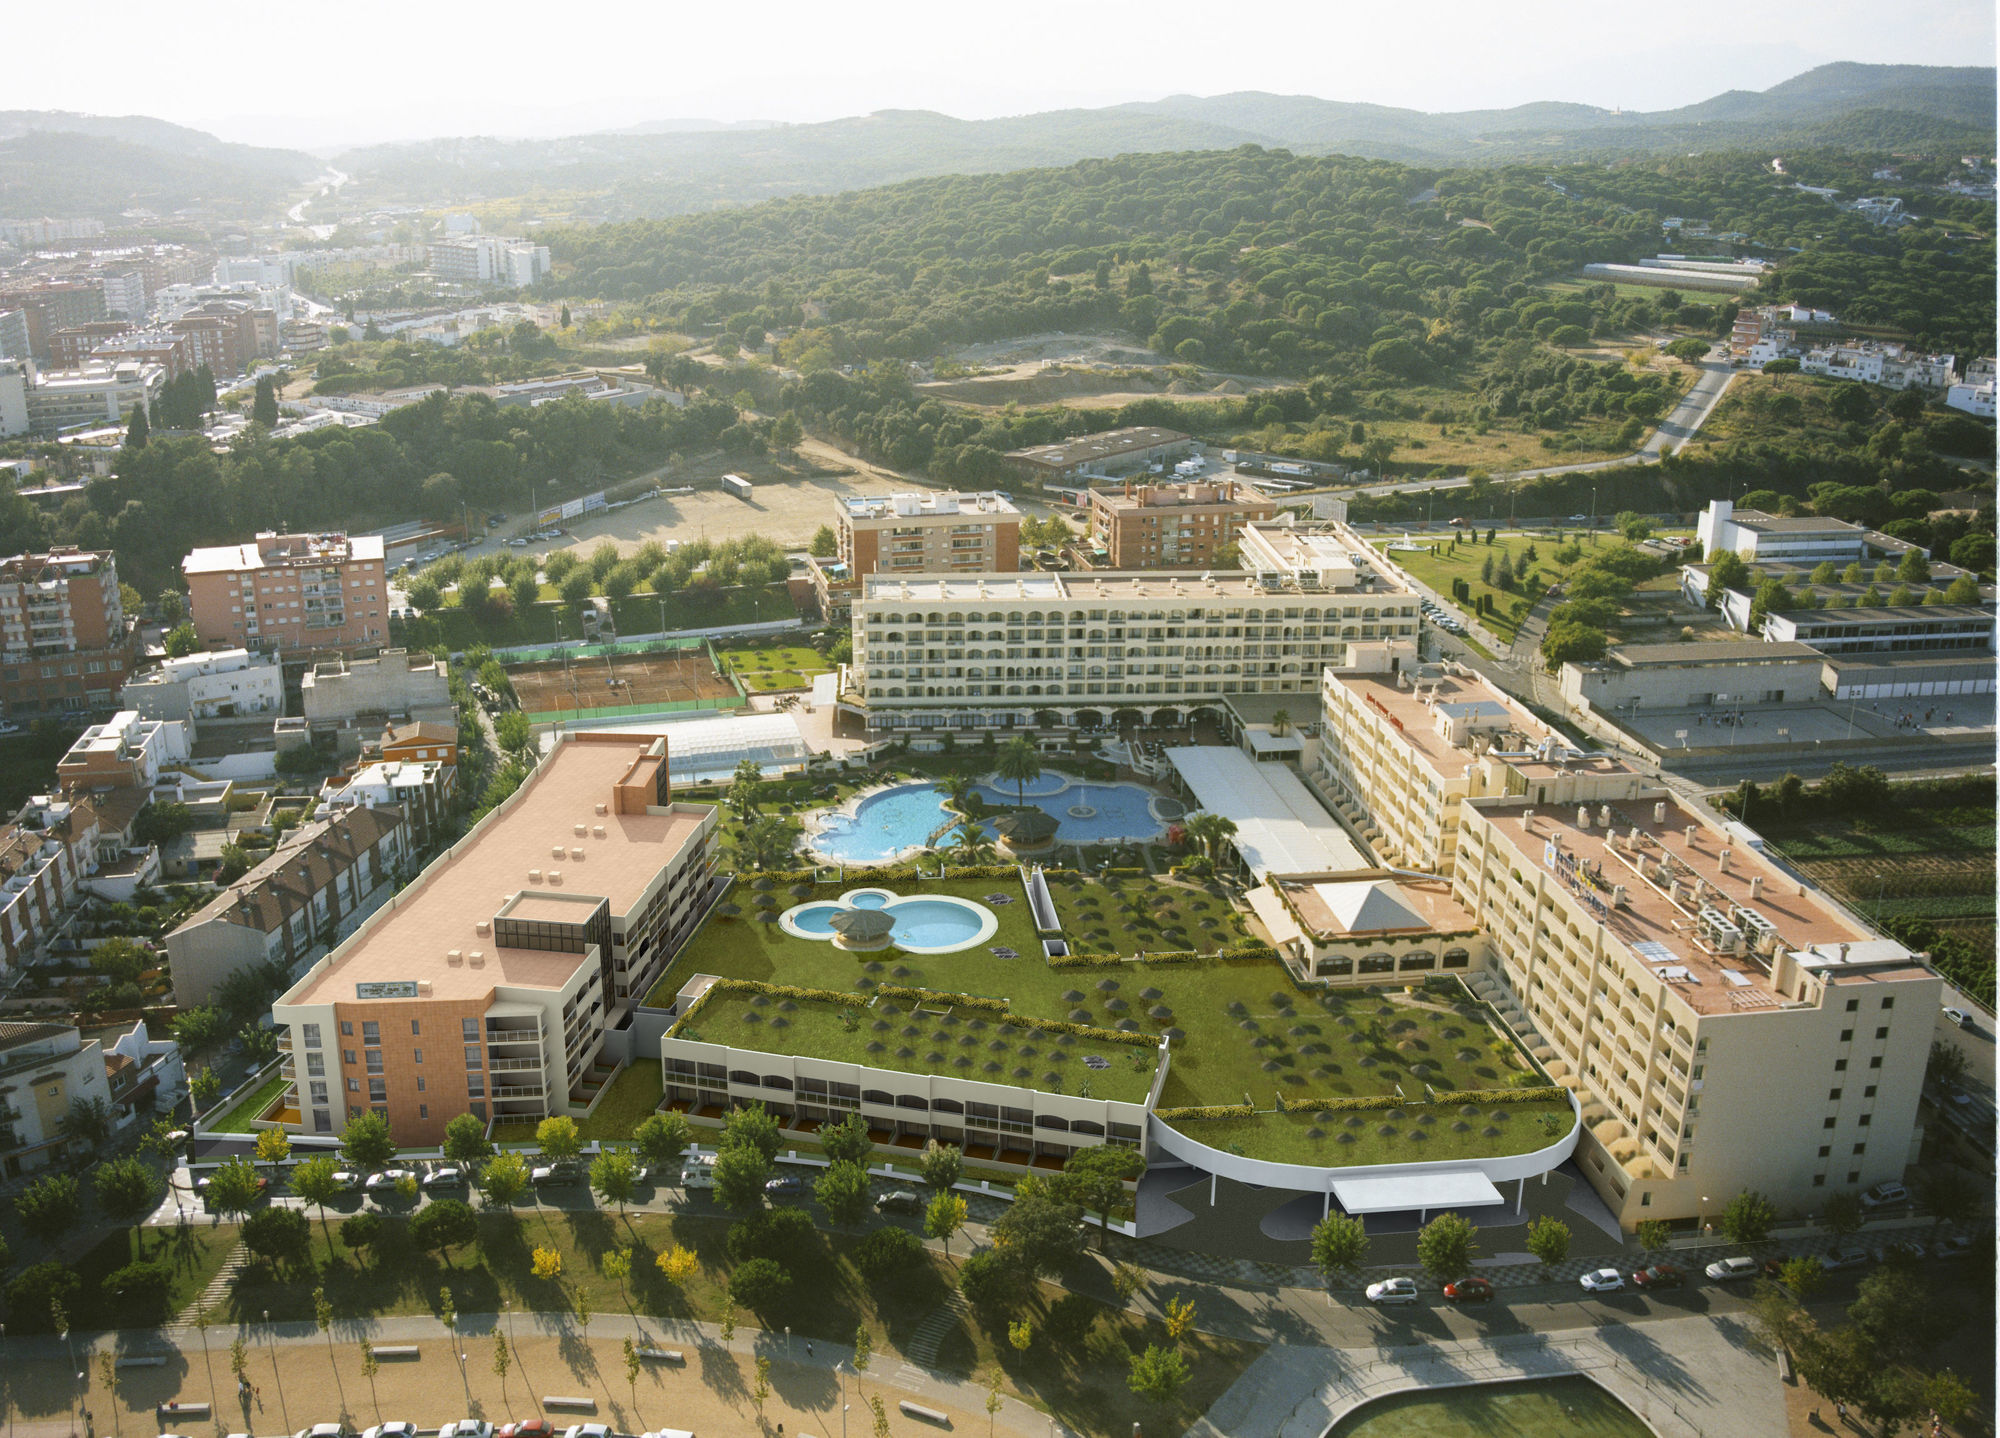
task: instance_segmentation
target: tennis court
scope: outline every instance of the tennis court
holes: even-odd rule
[[[736,691],[727,679],[716,675],[706,650],[698,647],[644,654],[587,656],[579,653],[507,668],[522,709],[532,714],[633,705],[689,703],[706,700],[736,700]]]

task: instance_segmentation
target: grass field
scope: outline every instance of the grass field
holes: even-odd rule
[[[659,1108],[664,1093],[660,1062],[657,1057],[650,1059],[633,1059],[613,1080],[609,1090],[589,1115],[576,1119],[584,1143],[596,1141],[628,1142],[636,1125]],[[491,1138],[497,1143],[533,1143],[537,1122],[528,1121],[515,1123],[494,1123]]]
[[[150,1328],[172,1319],[199,1296],[221,1268],[237,1238],[233,1228],[215,1229],[196,1223],[185,1228],[119,1228],[106,1235],[73,1266],[83,1285],[70,1314],[76,1327],[82,1329]],[[166,1264],[173,1277],[169,1288],[157,1302],[107,1294],[102,1287],[105,1276],[141,1259]],[[16,1257],[23,1267],[31,1260],[23,1254]]]
[[[766,647],[740,647],[718,650],[718,657],[724,667],[738,676],[746,687],[761,692],[769,692],[807,688],[815,675],[831,672],[833,668],[816,649],[800,645],[775,645]]]
[[[311,1321],[314,1286],[323,1287],[336,1319],[440,1312],[446,1287],[458,1313],[494,1313],[503,1305],[548,1313],[631,1312],[667,1319],[720,1320],[734,1261],[725,1244],[731,1219],[704,1197],[697,1212],[672,1215],[531,1210],[481,1214],[476,1244],[442,1258],[416,1250],[399,1218],[384,1224],[380,1241],[364,1255],[339,1242],[339,1220],[352,1206],[330,1212],[331,1247],[314,1214],[312,1271],[282,1274],[258,1262],[244,1268],[219,1316],[238,1320]],[[1238,1376],[1259,1351],[1253,1345],[1191,1332],[1178,1341],[1192,1377],[1176,1406],[1146,1409],[1122,1382],[1130,1354],[1152,1343],[1171,1344],[1161,1323],[1107,1307],[1097,1296],[1107,1288],[1095,1265],[1077,1265],[1078,1294],[1043,1285],[1024,1309],[1038,1340],[1023,1354],[970,1320],[947,1334],[944,1364],[964,1374],[996,1361],[1004,1373],[1004,1385],[1079,1432],[1123,1438],[1139,1420],[1181,1431]],[[796,1338],[846,1343],[864,1328],[875,1344],[906,1346],[955,1281],[955,1264],[931,1254],[885,1273],[857,1267],[858,1233],[816,1231],[784,1260],[793,1283],[768,1312],[740,1315],[742,1326],[787,1327]],[[675,1243],[688,1247],[699,1260],[695,1276],[678,1289],[660,1276],[653,1259]],[[553,1249],[562,1263],[558,1277],[538,1280],[531,1272],[532,1250]],[[616,1250],[630,1253],[631,1277],[623,1283],[604,1274],[604,1259]]]
[[[1122,1020],[1173,1039],[1162,1107],[1250,1104],[1271,1111],[1281,1093],[1288,1099],[1419,1093],[1426,1082],[1439,1089],[1511,1088],[1535,1079],[1476,1004],[1452,1005],[1393,992],[1300,993],[1276,957],[1055,968],[1042,959],[1039,940],[1016,879],[925,880],[922,893],[957,895],[989,906],[1000,926],[986,945],[953,955],[853,954],[748,918],[754,891],[737,890],[744,917],[710,919],[647,998],[652,1005],[668,1005],[690,976],[701,973],[855,994],[859,1006],[883,983],[1009,998],[1013,1013],[1114,1029]],[[933,1048],[948,1066],[963,1047],[982,1064],[1001,1058],[983,1045],[965,1046],[955,1028],[927,1023],[914,1035],[878,1030],[864,1013],[850,1034],[837,1017],[771,1007],[748,1026],[731,1010],[728,1029],[717,1030],[700,1015],[695,1026],[705,1040],[727,1041],[755,1028],[753,1048],[820,1052],[814,1044],[885,1044],[882,1055],[860,1054],[856,1060],[924,1071]],[[1170,939],[1147,940],[1137,922],[1162,923],[1157,896],[1170,893],[1191,906],[1214,896],[1139,877],[1058,875],[1052,886],[1067,934],[1103,915],[1130,921],[1097,923],[1117,952],[1163,951]],[[1044,1087],[1049,1046],[1030,1036],[1014,1036],[1001,1081]],[[1240,923],[1231,913],[1212,930],[1191,919],[1173,933],[1203,934],[1210,950],[1244,942]],[[851,882],[816,886],[810,895],[772,894],[777,907],[838,896]],[[1262,1157],[1260,1120],[1231,1136]],[[1093,1075],[1102,1083],[1125,1082],[1127,1061],[1114,1057],[1113,1068]],[[1288,1130],[1267,1133],[1286,1152],[1296,1147]],[[992,947],[1013,948],[1021,958],[996,961]],[[1407,1158],[1422,1157],[1420,1138],[1403,1145]],[[1009,894],[1014,903],[990,903],[988,894]],[[1065,1076],[1078,1073],[1069,1060],[1056,1066]],[[785,1019],[780,1038],[770,1024]]]
[[[1502,553],[1518,571],[1524,564],[1545,587],[1566,577],[1598,550],[1623,542],[1615,535],[1597,531],[1595,545],[1588,530],[1559,538],[1546,534],[1500,533],[1491,547],[1483,542],[1483,531],[1478,532],[1479,542],[1473,542],[1470,528],[1453,553],[1450,536],[1414,536],[1412,543],[1432,546],[1427,550],[1387,549],[1388,539],[1375,539],[1375,548],[1448,600],[1452,598],[1452,581],[1463,578],[1469,585],[1474,604],[1461,606],[1471,612],[1481,596],[1490,596],[1493,607],[1480,621],[1501,638],[1512,640],[1522,619],[1515,611],[1528,612],[1521,585],[1509,593],[1480,577],[1489,557],[1497,566]],[[1573,543],[1580,552],[1572,562],[1562,563],[1555,556]],[[1671,584],[1671,578],[1648,583]]]
[[[281,1070],[275,1069],[267,1080],[219,1115],[204,1124],[206,1131],[217,1133],[251,1133],[251,1121],[260,1116],[266,1108],[282,1094],[288,1084]]]

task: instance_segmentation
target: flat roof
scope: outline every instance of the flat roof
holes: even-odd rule
[[[1397,735],[1414,749],[1419,760],[1440,780],[1457,779],[1474,757],[1470,750],[1456,746],[1437,730],[1437,711],[1495,717],[1496,710],[1507,715],[1510,732],[1522,735],[1524,745],[1536,745],[1554,734],[1549,727],[1476,676],[1469,678],[1443,673],[1422,676],[1408,689],[1386,675],[1335,673],[1328,674],[1328,680],[1354,691],[1368,706],[1390,721]],[[1562,757],[1545,761],[1512,761],[1522,772],[1583,773],[1607,775],[1630,772],[1629,766],[1611,755],[1578,751],[1565,737],[1555,733]]]
[[[1607,655],[1606,663],[1627,668],[1658,667],[1703,667],[1719,664],[1758,664],[1815,660],[1824,657],[1814,646],[1796,641],[1756,641],[1747,639],[1741,642],[1673,643],[1616,646]]]
[[[1850,533],[1858,536],[1865,532],[1864,526],[1827,516],[1782,516],[1754,510],[1736,510],[1727,517],[1729,521],[1754,532],[1778,534],[1790,533],[1827,532]]]
[[[1020,600],[1051,602],[1112,602],[1136,599],[1180,599],[1196,604],[1219,598],[1264,598],[1283,605],[1326,598],[1318,591],[1266,588],[1252,575],[1237,570],[1219,569],[1101,571],[1072,575],[1045,573],[899,576],[878,574],[863,578],[859,601],[904,599],[912,603]]]
[[[437,999],[477,999],[499,986],[559,988],[585,960],[585,955],[503,947],[475,930],[518,894],[537,892],[529,871],[561,874],[561,883],[539,892],[607,898],[613,915],[625,915],[663,869],[671,866],[700,829],[701,815],[691,809],[620,814],[612,804],[613,790],[657,736],[633,734],[627,742],[601,736],[568,737],[537,765],[515,796],[432,864],[381,913],[335,952],[331,962],[278,1001],[283,1004],[356,1002],[356,983],[427,978]],[[448,963],[448,950],[466,954],[468,962]],[[468,963],[474,949],[485,955],[482,968]],[[556,844],[565,848],[563,859],[552,856]],[[601,801],[613,812],[594,812]]]
[[[1008,496],[998,491],[943,494],[912,491],[898,494],[879,496],[850,496],[840,501],[849,519],[862,520],[909,518],[947,518],[968,515],[1016,515],[1020,512]],[[917,514],[901,514],[896,507],[897,499],[913,498],[918,501]],[[954,507],[942,507],[941,501],[949,501]]]
[[[1238,827],[1231,841],[1259,881],[1271,872],[1292,873],[1365,868],[1368,863],[1351,837],[1290,770],[1279,763],[1258,764],[1235,748],[1219,746],[1182,746],[1167,749],[1164,754],[1194,795],[1200,808],[1230,817]]]
[[[1504,1197],[1483,1172],[1475,1169],[1379,1177],[1338,1179],[1331,1187],[1335,1199],[1349,1215],[1490,1205],[1505,1202]]]
[[[1190,435],[1168,429],[1147,427],[1126,427],[1082,437],[1061,443],[1028,447],[1007,452],[1005,457],[1051,467],[1064,467],[1083,462],[1190,440]]]
[[[1789,949],[1874,941],[1874,935],[1836,910],[1828,900],[1664,790],[1633,799],[1588,805],[1590,824],[1577,824],[1578,805],[1532,805],[1520,799],[1471,801],[1523,862],[1560,876],[1566,867],[1557,856],[1570,855],[1588,875],[1587,890],[1605,904],[1602,920],[1611,935],[1667,981],[1687,1005],[1699,1013],[1734,1013],[1793,1004],[1773,989],[1765,961],[1747,949],[1720,954],[1695,943],[1699,910],[1749,908],[1773,925]],[[1655,879],[1663,856],[1672,860],[1671,880],[1679,884],[1683,897],[1677,904]],[[1913,961],[1896,971],[1901,978],[1926,972]],[[1654,804],[1665,802],[1664,819],[1653,819]],[[1614,903],[1613,887],[1625,889],[1625,903]],[[1605,807],[1613,820],[1609,831],[1600,823]],[[1883,977],[1882,969],[1853,977]],[[1731,856],[1725,869],[1720,855],[1726,848]]]

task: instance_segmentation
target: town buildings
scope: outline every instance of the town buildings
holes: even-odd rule
[[[606,1039],[649,989],[702,912],[710,887],[715,808],[670,802],[668,739],[647,735],[565,733],[517,791],[279,999],[274,1008],[291,1088],[282,1117],[287,1127],[307,1133],[338,1133],[353,1114],[370,1109],[385,1116],[399,1145],[436,1144],[448,1119],[467,1111],[483,1119],[532,1119],[581,1110],[618,1065]]]
[[[98,1039],[84,1040],[73,1025],[41,1022],[0,1021],[0,1174],[10,1179],[88,1152],[88,1143],[65,1135],[65,1125],[74,1104],[100,1102],[110,1107],[112,1098],[104,1051]]]
[[[1708,561],[1727,550],[1752,563],[1784,562],[1814,565],[1829,559],[1842,564],[1863,558],[1868,552],[1868,531],[1861,525],[1825,516],[1780,516],[1749,509],[1737,510],[1730,500],[1714,500],[1697,519],[1697,538]]]
[[[150,405],[158,397],[167,377],[164,367],[127,358],[109,362],[93,359],[77,369],[28,371],[25,395],[28,430],[37,436],[52,437],[72,430],[122,426],[133,407]]]
[[[530,288],[550,276],[550,249],[516,237],[469,235],[432,242],[428,247],[428,264],[437,278],[467,284],[492,285],[510,288]]]
[[[134,619],[124,613],[115,558],[109,551],[84,551],[68,546],[41,553],[27,553],[0,559],[0,703],[11,717],[109,708],[139,657]]]
[[[1127,427],[1048,445],[1032,446],[1008,452],[1004,457],[1009,470],[1026,483],[1034,485],[1073,482],[1087,476],[1112,476],[1152,467],[1186,456],[1193,449],[1190,435],[1154,427]]]
[[[283,714],[284,688],[281,661],[275,652],[254,653],[240,648],[165,659],[159,666],[135,674],[124,683],[120,703],[147,719],[189,721]]]
[[[1277,506],[1272,499],[1236,480],[1191,481],[1134,485],[1129,479],[1122,489],[1089,492],[1090,527],[1097,544],[1107,552],[1108,568],[1123,570],[1206,566],[1217,562],[1218,553],[1235,542],[1245,524],[1274,517]]]
[[[190,616],[198,635],[209,648],[281,649],[288,652],[353,648],[383,642],[387,636],[385,568],[381,538],[338,533],[282,534],[265,531],[249,543],[194,549],[182,563],[190,593]]]
[[[316,729],[342,729],[366,722],[372,738],[391,717],[445,727],[456,740],[456,713],[449,691],[448,661],[421,651],[414,654],[402,649],[386,649],[369,659],[334,658],[315,662],[300,679],[304,718]],[[426,758],[443,756],[430,754],[410,754],[399,757]]]
[[[192,740],[191,726],[183,722],[144,719],[134,711],[121,711],[105,722],[87,727],[56,764],[58,781],[66,794],[102,793],[109,790],[132,790],[147,798],[165,768],[189,757]]]
[[[413,843],[425,848],[437,837],[449,815],[451,802],[458,786],[456,765],[438,760],[418,761],[397,759],[364,764],[348,780],[329,780],[321,791],[321,814],[348,809],[393,806],[402,813],[411,827]]]
[[[413,833],[401,809],[360,804],[287,832],[272,853],[177,927],[166,938],[178,1000],[184,1005],[203,1004],[230,975],[265,963],[279,966],[294,979],[392,897],[409,869],[414,851]]]
[[[1991,356],[1974,361],[1968,365],[1961,380],[1948,388],[1944,401],[1948,406],[1979,417],[1990,418],[1995,417],[1995,361]],[[6,353],[4,345],[0,345],[0,354]]]

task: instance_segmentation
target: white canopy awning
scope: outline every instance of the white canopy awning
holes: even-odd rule
[[[1502,1203],[1505,1199],[1491,1181],[1477,1169],[1413,1175],[1335,1180],[1332,1192],[1342,1208],[1351,1215],[1467,1207]]]

